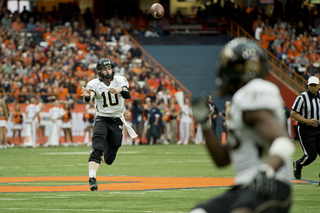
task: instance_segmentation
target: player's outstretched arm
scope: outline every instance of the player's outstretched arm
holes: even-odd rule
[[[85,103],[88,103],[93,100],[94,96],[95,96],[95,92],[91,91],[91,87],[90,89],[86,89],[85,87],[80,88],[82,89],[81,92],[81,96],[83,96],[83,99]]]
[[[220,141],[218,140],[217,136],[212,133],[208,124],[207,120],[210,113],[209,107],[208,106],[206,102],[203,98],[200,98],[195,100],[191,103],[193,115],[195,122],[200,123],[202,128],[203,133],[205,138],[207,148],[211,155],[215,163],[218,167],[221,167],[226,166],[230,164],[230,158],[228,150],[228,148],[226,145],[222,145]]]

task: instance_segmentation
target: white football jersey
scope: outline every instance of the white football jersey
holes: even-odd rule
[[[228,144],[230,148],[230,155],[236,174],[236,184],[244,184],[252,181],[258,171],[260,165],[264,163],[262,158],[266,157],[271,143],[267,141],[251,126],[246,125],[243,120],[243,112],[247,111],[266,110],[270,110],[279,121],[285,128],[285,117],[282,98],[277,86],[270,82],[260,79],[254,79],[249,82],[234,94],[229,114],[231,118],[227,121],[228,135]],[[276,173],[276,179],[277,179],[290,184],[291,176],[291,162],[287,161]]]
[[[33,119],[34,115],[38,112],[40,111],[40,107],[38,105],[34,104],[29,104],[26,108],[27,119]]]
[[[126,78],[122,76],[114,76],[114,78],[111,82],[109,86],[105,85],[102,81],[99,80],[99,78],[91,80],[92,81],[88,82],[86,88],[91,90],[95,92],[95,100],[97,112],[98,117],[99,116],[110,117],[122,117],[125,110],[124,104],[125,100],[122,96],[121,93],[116,94],[112,94],[109,92],[109,88],[118,87],[125,87],[129,88],[129,86],[128,82]]]

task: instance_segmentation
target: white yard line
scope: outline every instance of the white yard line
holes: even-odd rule
[[[60,211],[64,212],[68,211],[75,212],[112,212],[131,212],[150,213],[186,213],[188,212],[184,212],[178,211],[180,212],[174,211],[152,211],[134,210],[117,210],[115,209],[111,210],[93,209],[55,209],[37,208],[0,208],[1,211],[1,209],[5,210],[24,211],[28,210],[28,211],[32,210],[33,211],[42,211],[40,212],[49,211]]]
[[[0,198],[0,200],[28,200],[30,199],[18,198]]]

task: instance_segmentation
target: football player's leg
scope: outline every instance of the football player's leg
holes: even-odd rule
[[[93,139],[92,149],[90,153],[89,162],[89,180],[91,192],[97,190],[96,175],[97,172],[99,168],[101,161],[101,156],[103,155],[103,151],[105,146],[105,142],[107,135],[107,127],[105,123],[104,124],[103,119],[102,119],[98,122],[97,122],[95,126],[92,141]]]
[[[121,121],[120,120],[114,123],[108,124],[109,130],[109,132],[106,141],[106,146],[104,150],[104,162],[109,165],[111,165],[114,161],[115,160],[118,149],[121,147],[123,134],[122,133],[122,128],[119,128],[123,125]]]

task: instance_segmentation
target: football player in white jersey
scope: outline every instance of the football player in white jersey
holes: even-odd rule
[[[128,89],[129,85],[125,77],[121,76],[114,76],[114,65],[109,59],[103,58],[98,62],[96,67],[99,77],[88,82],[86,88],[82,86],[82,93],[85,104],[95,99],[97,114],[92,140],[92,148],[89,159],[89,182],[91,191],[94,191],[98,189],[96,178],[96,174],[99,168],[102,159],[106,164],[110,165],[114,162],[117,152],[121,145],[123,124],[125,125],[130,136],[133,138],[138,137],[134,131],[126,122],[123,115],[125,110],[124,104],[125,100],[130,98],[130,93]]]
[[[206,121],[209,110],[205,101],[201,98],[194,100],[192,106],[194,120],[201,124],[206,141],[206,145],[214,161],[218,167],[223,167],[232,163],[235,171],[235,186],[224,194],[205,203],[200,204],[190,212],[195,213],[217,212],[222,213],[246,213],[259,212],[268,213],[281,212],[285,213],[289,212],[291,201],[291,158],[295,149],[285,129],[285,120],[283,111],[282,98],[276,85],[262,79],[267,73],[267,66],[265,52],[256,42],[246,38],[235,38],[223,47],[221,54],[218,82],[220,86],[219,91],[221,95],[233,95],[227,126],[228,134],[227,143],[222,145],[211,131]]]

